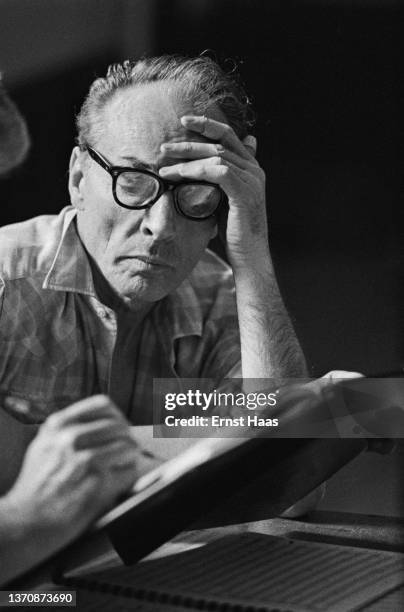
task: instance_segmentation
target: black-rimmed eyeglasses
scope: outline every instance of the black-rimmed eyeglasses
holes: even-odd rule
[[[89,146],[82,148],[87,151],[91,158],[112,176],[112,191],[115,202],[124,208],[140,210],[150,207],[168,190],[172,191],[176,210],[182,215],[193,220],[203,220],[213,216],[226,196],[221,188],[213,183],[197,181],[188,181],[179,183],[166,180],[148,170],[110,165],[102,155]]]

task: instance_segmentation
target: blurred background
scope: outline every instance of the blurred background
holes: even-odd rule
[[[261,0],[0,0],[0,65],[8,87],[28,121],[34,143],[28,160],[17,173],[0,183],[0,221],[2,225],[45,213],[56,213],[69,202],[66,187],[68,160],[74,140],[74,117],[93,78],[104,73],[108,63],[146,54],[175,53],[195,55],[207,49],[229,70],[236,64],[257,112],[258,157],[268,176],[268,203],[271,245],[281,287],[314,376],[335,367],[373,373],[399,368],[403,362],[403,293],[401,280],[402,228],[399,217],[402,159],[399,129],[399,71],[403,18],[402,3],[389,0],[329,0],[289,2]]]

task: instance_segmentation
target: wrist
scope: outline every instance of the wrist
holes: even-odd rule
[[[0,499],[0,541],[1,547],[15,554],[17,562],[28,567],[50,556],[69,542],[72,538],[69,534],[69,529],[64,527],[62,523],[58,525],[50,521],[44,520],[40,513],[32,508],[28,499],[22,503],[15,498],[11,490],[8,494]]]
[[[17,504],[15,504],[11,495],[8,494],[0,498],[0,525],[1,541],[3,542],[5,538],[7,541],[20,540],[25,539],[26,532],[30,532],[30,527],[21,515]]]
[[[62,525],[56,525],[42,517],[35,507],[33,507],[29,500],[19,500],[13,494],[13,489],[8,494],[0,499],[0,531],[3,538],[6,537],[7,541],[23,543],[25,546],[29,547],[33,544],[41,542],[45,549],[52,548],[64,539],[64,530],[59,528]]]
[[[254,256],[246,257],[241,261],[236,263],[235,266],[232,262],[232,269],[236,286],[239,285],[254,285],[258,282],[263,290],[269,283],[272,287],[275,277],[275,273],[271,257],[270,258],[269,249],[266,254],[263,253],[261,257]]]
[[[253,274],[273,274],[273,265],[268,244],[264,242],[264,244],[254,246],[254,249],[248,250],[249,249],[241,250],[241,249],[231,252],[229,249],[228,256],[234,275]]]
[[[22,508],[14,499],[12,493],[0,498],[0,585],[4,585],[37,565],[49,557],[61,547],[57,534],[49,532],[40,525],[33,513]]]

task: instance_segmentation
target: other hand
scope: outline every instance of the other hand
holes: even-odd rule
[[[102,513],[110,508],[119,496],[132,486],[136,477],[136,466],[137,446],[126,420],[108,397],[100,395],[84,399],[50,416],[40,428],[37,436],[28,447],[20,473],[14,485],[5,498],[9,507],[17,516],[27,532],[34,530],[38,536],[43,533],[55,539],[62,546],[81,532]]]

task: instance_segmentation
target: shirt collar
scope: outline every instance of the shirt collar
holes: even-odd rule
[[[52,289],[58,291],[64,291],[80,293],[95,297],[96,295],[91,268],[85,250],[77,233],[76,226],[74,221],[77,213],[76,208],[69,207],[61,212],[62,227],[60,240],[54,257],[42,286],[45,289]]]
[[[85,250],[78,235],[74,220],[77,213],[76,208],[68,207],[61,212],[62,223],[61,236],[54,257],[42,286],[45,289],[78,293],[87,295],[97,299],[91,267]],[[154,318],[158,315],[159,325],[163,324],[165,329],[170,330],[172,339],[190,335],[202,336],[203,322],[202,310],[194,288],[189,279],[185,279],[181,285],[171,294],[162,299],[153,310]]]

